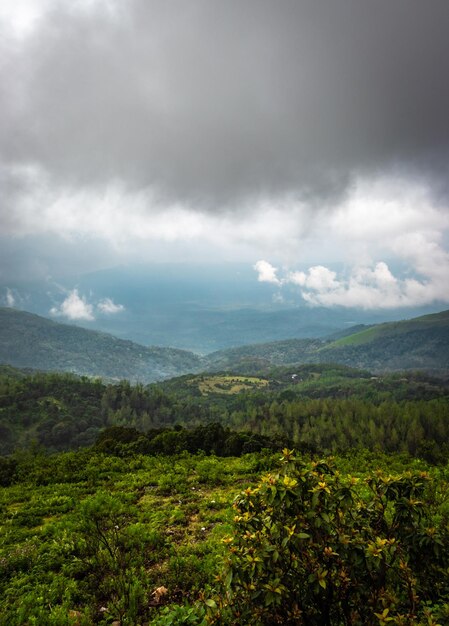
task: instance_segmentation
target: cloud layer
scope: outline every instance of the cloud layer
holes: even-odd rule
[[[280,273],[269,261],[261,260],[254,265],[259,281],[271,283],[278,287],[289,284],[297,286],[304,300],[315,305],[357,307],[369,309],[419,306],[436,302],[449,303],[449,254],[447,250],[447,236],[449,232],[449,217],[445,204],[439,205],[426,185],[410,181],[382,177],[368,181],[358,181],[340,204],[329,214],[323,223],[316,217],[303,241],[316,245],[322,258],[329,256],[328,246],[333,247],[333,255],[343,262],[346,269],[339,273],[322,264],[313,265],[300,271],[288,270],[288,262]],[[390,260],[399,268],[394,274],[389,267]],[[310,256],[310,249],[303,262]]]
[[[296,192],[308,197],[326,197],[344,189],[352,174],[400,163],[402,167],[423,169],[442,181],[447,173],[449,86],[446,76],[448,4],[442,0],[413,0],[379,1],[369,8],[357,0],[283,2],[281,6],[265,0],[218,3],[200,0],[187,3],[130,0],[126,4],[102,1],[42,3],[47,11],[24,38],[17,40],[4,20],[1,70],[3,123],[0,139],[2,161],[7,168],[37,163],[55,182],[84,187],[102,187],[113,179],[140,190],[150,189],[162,199],[215,211],[225,207],[238,208],[242,199]],[[40,3],[27,2],[30,11]]]
[[[102,258],[157,260],[164,254],[184,258],[269,259],[257,267],[261,277],[279,285],[294,273],[288,269],[281,279],[270,268],[270,263],[302,268],[295,280],[307,300],[320,304],[363,303],[358,306],[389,306],[448,299],[444,275],[448,276],[449,84],[447,77],[449,3],[445,0],[378,0],[372,4],[353,0],[286,0],[279,4],[267,0],[191,1],[186,3],[150,0],[3,0],[0,13],[0,233],[16,243],[16,252],[0,254],[0,275],[6,280],[17,265],[25,262],[20,242],[28,238],[30,262],[45,275],[66,264],[72,268],[78,255],[99,265]],[[87,320],[95,314],[86,299],[73,291],[64,314]],[[347,265],[344,275],[334,275],[329,267],[334,260]],[[114,314],[113,306],[105,301],[96,311]],[[391,260],[402,263],[402,274],[391,270]]]
[[[417,277],[402,278],[394,276],[387,264],[381,261],[372,266],[353,266],[346,275],[338,275],[336,271],[320,265],[310,267],[305,271],[292,271],[279,278],[277,269],[266,261],[258,261],[253,268],[258,272],[258,281],[271,283],[279,287],[290,284],[298,287],[303,299],[310,304],[329,307],[338,306],[367,309],[388,309],[426,305],[436,302],[449,303],[449,286],[448,281],[449,255],[440,249],[438,255],[444,263],[441,267],[428,267],[426,272]]]

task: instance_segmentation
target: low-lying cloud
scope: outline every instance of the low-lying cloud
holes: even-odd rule
[[[5,298],[6,306],[11,308],[15,306],[16,302],[16,299],[11,289],[7,288]]]
[[[106,314],[115,314],[124,311],[125,307],[121,304],[115,304],[112,299],[108,298],[104,298],[106,299],[101,300],[97,305],[98,310]]]
[[[60,305],[51,308],[50,314],[54,316],[61,316],[73,321],[95,321],[95,310],[107,315],[114,314],[124,311],[124,305],[114,303],[112,299],[106,298],[99,301],[96,305],[88,302],[86,297],[79,294],[78,289],[74,288],[67,296]]]
[[[298,287],[303,299],[310,304],[330,307],[337,306],[367,309],[385,309],[426,305],[436,302],[449,303],[449,287],[447,279],[449,264],[449,255],[444,253],[445,266],[436,272],[430,272],[420,278],[411,277],[403,278],[393,275],[386,262],[380,261],[373,266],[353,266],[347,275],[339,275],[336,271],[320,265],[311,267],[304,271],[291,271],[280,277],[277,269],[265,261],[260,261],[254,266],[257,272],[259,281],[271,283],[281,288],[285,285],[293,285]]]
[[[9,308],[14,308],[17,304],[17,298],[13,290],[8,287],[5,287],[0,295],[0,305],[5,306]]]
[[[84,296],[80,296],[77,289],[73,289],[61,304],[59,307],[54,307],[50,310],[50,314],[56,316],[63,316],[70,320],[94,321],[93,305],[88,303]]]

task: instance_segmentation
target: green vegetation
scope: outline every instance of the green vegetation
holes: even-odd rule
[[[200,369],[201,359],[193,353],[172,348],[147,347],[103,333],[65,324],[61,324],[36,315],[8,308],[0,308],[0,362],[15,366],[52,371],[63,371],[113,380],[125,379],[149,382],[178,375],[187,371],[196,371]]]
[[[362,482],[355,476],[343,475],[327,461],[309,462],[296,458],[291,451],[285,450],[282,471],[265,475],[255,489],[247,488],[236,501],[235,531],[226,541],[231,545],[225,569],[220,576],[222,587],[214,606],[220,624],[250,624],[254,626],[277,624],[329,625],[334,624],[392,624],[401,625],[446,623],[449,616],[449,581],[447,575],[449,563],[449,542],[447,484],[433,485],[427,472],[411,472],[395,475],[378,472],[365,476]],[[441,507],[441,495],[445,501]]]
[[[368,371],[332,364],[274,366],[265,362],[253,375],[228,372],[185,375],[156,384],[109,383],[69,374],[30,373],[5,366],[0,370],[0,534],[0,626],[180,625],[211,626],[268,626],[275,624],[306,626],[382,626],[443,626],[449,619],[449,387],[445,380],[414,372],[374,376]]]
[[[14,483],[0,491],[0,523],[1,527],[0,564],[0,625],[5,626],[111,623],[114,618],[124,624],[136,624],[156,617],[167,602],[180,604],[198,599],[205,588],[213,583],[222,549],[221,538],[231,531],[232,515],[231,503],[237,489],[251,483],[270,458],[249,456],[240,460],[185,456],[169,458],[132,455],[122,459],[87,450],[50,456],[28,454],[18,457]],[[164,587],[169,591],[157,595],[156,590]]]
[[[380,327],[372,327],[356,333],[340,338],[336,340],[326,347],[328,349],[333,349],[344,346],[351,345],[360,345],[368,343],[381,336]]]
[[[261,389],[269,384],[268,380],[257,377],[230,375],[217,375],[215,376],[202,376],[195,379],[191,380],[191,384],[196,385],[198,380],[198,387],[202,395],[215,394],[213,393],[224,394],[233,394],[254,389]]]
[[[213,371],[226,370],[250,374],[270,366],[304,363],[324,363],[329,362],[370,369],[379,372],[403,370],[424,370],[444,376],[449,373],[449,311],[404,321],[382,324],[363,329],[356,327],[337,334],[338,339],[294,339],[240,347],[213,353],[207,357],[207,368]]]
[[[37,625],[42,626],[109,624],[177,624],[255,626],[262,624],[362,624],[423,625],[447,623],[449,612],[448,558],[449,552],[449,466],[435,468],[406,456],[360,453],[315,462],[287,451],[273,455],[266,452],[253,453],[237,459],[199,455],[153,456],[137,454],[130,449],[121,457],[88,449],[49,456],[33,452],[16,454],[13,480],[0,491],[0,625],[7,626]]]
[[[292,368],[274,368],[266,372],[266,377],[210,376],[186,376],[156,385],[132,385],[125,381],[113,385],[68,374],[11,375],[10,371],[0,378],[0,453],[8,454],[17,449],[34,445],[43,446],[50,451],[60,451],[93,445],[102,430],[116,426],[131,428],[152,442],[141,449],[155,453],[170,449],[196,451],[202,446],[191,447],[186,433],[209,423],[219,423],[224,430],[245,432],[247,437],[267,438],[278,444],[293,445],[304,451],[323,453],[343,452],[358,447],[408,453],[437,463],[443,460],[448,451],[449,431],[449,388],[441,381],[421,374],[393,375],[373,377],[367,372],[341,366],[308,365]],[[247,444],[245,448],[237,446],[233,454],[256,449]],[[249,380],[239,392],[232,386],[243,386],[242,378]],[[208,394],[201,390],[207,380]]]
[[[29,313],[0,307],[0,362],[18,367],[49,371],[63,371],[102,378],[111,381],[124,379],[148,383],[187,373],[207,372],[264,377],[264,372],[274,367],[291,365],[336,363],[377,372],[408,370],[422,370],[444,377],[449,373],[449,311],[406,321],[378,325],[360,330],[360,326],[337,333],[337,339],[293,339],[226,349],[201,357],[191,352],[171,348],[147,347],[102,333],[59,323]]]
[[[379,371],[405,369],[422,369],[445,375],[449,369],[449,312],[445,311],[438,314],[434,314],[399,322],[381,324],[341,338],[323,347],[321,351],[323,358],[345,364],[351,364],[360,367],[368,367]]]
[[[206,369],[213,371],[226,371],[239,372],[243,374],[249,374],[267,367],[308,362],[313,361],[315,353],[326,343],[324,339],[291,339],[288,340],[242,346],[219,351],[208,355],[206,359]]]

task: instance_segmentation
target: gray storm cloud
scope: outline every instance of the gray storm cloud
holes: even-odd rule
[[[448,302],[449,164],[449,82],[447,78],[449,10],[448,0],[279,0],[192,0],[185,2],[170,0],[3,0],[0,6],[0,278],[8,286],[11,276],[76,274],[123,260],[202,259],[246,260],[269,259],[258,264],[259,278],[280,287],[289,279],[313,305],[407,306],[436,301]],[[97,314],[119,313],[121,306],[109,301],[93,305],[74,292],[53,313],[88,320]],[[344,275],[332,273],[334,260],[351,269]],[[403,277],[394,270],[395,259],[405,268]],[[284,274],[276,274],[271,263],[282,264]]]
[[[129,0],[125,3],[48,3],[48,11],[27,36],[17,40],[3,24],[0,69],[1,92],[0,153],[4,181],[2,210],[7,223],[22,191],[16,169],[36,165],[57,186],[97,188],[117,181],[132,190],[149,189],[161,199],[211,211],[238,208],[254,198],[274,198],[295,194],[311,203],[329,201],[342,194],[353,177],[396,168],[404,175],[428,178],[437,193],[445,193],[449,142],[449,83],[447,79],[449,4],[446,0],[379,0],[371,3],[358,0],[281,0],[230,0],[226,2]]]

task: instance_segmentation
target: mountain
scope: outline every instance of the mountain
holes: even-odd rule
[[[128,379],[132,381],[151,382],[200,369],[201,358],[191,352],[167,347],[147,347],[100,332],[55,322],[37,315],[9,308],[0,308],[0,362],[18,367],[52,371],[57,370],[92,376],[100,376],[110,380]]]
[[[375,370],[419,369],[430,371],[449,371],[449,311],[444,311],[439,313],[427,315],[399,322],[383,323],[338,339],[323,347],[319,352],[319,359],[346,364],[350,364],[355,367],[368,367]]]
[[[221,350],[202,357],[187,351],[165,347],[148,347],[101,332],[59,323],[33,314],[9,308],[0,308],[0,363],[18,367],[52,371],[57,370],[92,376],[99,376],[109,380],[126,379],[148,383],[188,373],[229,371],[244,373],[258,372],[274,366],[307,363],[335,363],[373,371],[422,370],[435,374],[447,374],[449,370],[449,310],[404,321],[379,324],[367,327],[358,326],[327,338],[294,339],[247,345]]]
[[[248,372],[272,365],[282,365],[302,363],[336,363],[374,371],[421,370],[443,374],[449,372],[449,310],[439,313],[427,315],[403,321],[379,324],[364,328],[356,327],[351,334],[349,329],[339,335],[337,339],[291,340],[252,345],[211,353],[207,358],[207,368],[211,371],[228,370]]]

